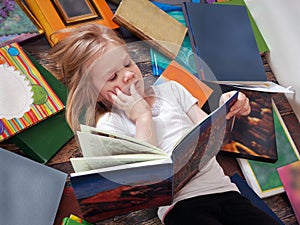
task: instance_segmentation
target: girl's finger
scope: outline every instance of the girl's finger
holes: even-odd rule
[[[116,88],[116,93],[118,98],[124,102],[127,101],[128,97],[127,95],[123,93],[120,89]]]

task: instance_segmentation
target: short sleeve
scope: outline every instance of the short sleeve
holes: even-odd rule
[[[172,92],[173,92],[178,102],[182,108],[183,111],[187,113],[192,106],[198,102],[198,100],[194,97],[192,95],[189,91],[176,81],[170,81],[171,83],[170,87],[172,88]]]
[[[122,118],[122,113],[121,115],[117,113],[109,112],[107,112],[100,117],[97,122],[96,127],[102,130],[111,132],[119,134],[125,134],[127,135],[131,133],[130,131],[129,133],[129,125],[127,121]]]

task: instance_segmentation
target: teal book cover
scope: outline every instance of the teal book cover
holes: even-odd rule
[[[191,73],[197,76],[197,72],[195,63],[194,56],[188,35],[186,35],[184,39],[178,54],[175,60],[177,62]],[[171,62],[171,60],[156,50],[152,48],[150,48],[150,55],[152,66],[152,71],[153,75],[158,76],[162,74],[162,73],[168,66]],[[186,24],[183,13],[181,7],[176,6],[167,4],[159,3],[155,3],[156,5],[167,13],[181,23],[186,26]]]
[[[38,29],[21,8],[15,1],[6,1],[9,5],[5,7],[4,5],[2,9],[3,13],[7,16],[0,15],[1,26],[0,27],[0,36],[5,36],[13,34],[31,33],[35,33],[39,34],[39,30]],[[4,4],[4,0],[2,4]]]

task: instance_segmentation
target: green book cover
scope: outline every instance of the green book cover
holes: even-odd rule
[[[11,138],[11,141],[17,145],[21,150],[31,158],[36,161],[42,163],[47,163],[57,152],[60,149],[72,138],[74,134],[68,125],[65,118],[65,110],[62,111],[35,125],[25,130]],[[65,105],[67,97],[67,90],[65,86],[58,80],[47,70],[43,67],[31,56],[27,53],[28,56],[35,66],[39,71],[48,83],[53,90]]]
[[[63,220],[61,225],[94,225],[90,223],[72,214],[71,213],[70,217],[65,217]]]
[[[229,1],[215,2],[212,4],[223,4],[234,5],[245,6],[248,14],[253,32],[257,43],[258,48],[260,53],[263,53],[269,51],[269,49],[260,31],[257,26],[255,21],[252,16],[245,3],[244,0],[231,0]]]

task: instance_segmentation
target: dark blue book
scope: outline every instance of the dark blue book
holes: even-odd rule
[[[182,7],[188,29],[188,32],[193,50],[196,56],[196,60],[198,75],[201,79],[209,81],[226,82],[230,82],[234,81],[239,82],[262,82],[266,81],[266,76],[263,64],[256,42],[249,18],[245,6],[210,4],[199,4],[191,2],[184,2]]]

